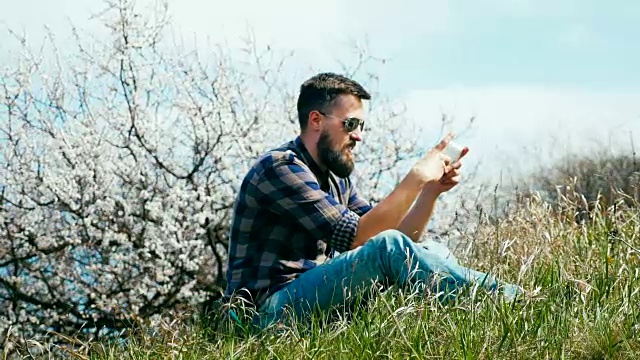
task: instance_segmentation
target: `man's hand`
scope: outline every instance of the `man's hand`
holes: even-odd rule
[[[438,198],[441,193],[448,191],[457,185],[460,181],[460,169],[462,165],[461,160],[468,152],[467,147],[463,150],[458,160],[450,165],[451,160],[442,152],[453,138],[453,134],[450,133],[422,159],[417,162],[412,169],[413,176],[420,175],[424,182],[421,192],[414,205],[402,220],[397,229],[404,233],[414,241],[418,241],[423,233],[425,227],[431,216]]]
[[[436,194],[440,194],[449,191],[460,183],[461,179],[460,169],[462,165],[461,161],[460,160],[448,166],[446,171],[442,177],[437,181],[428,183],[424,189],[432,192]]]
[[[429,189],[428,191],[438,195],[442,193],[446,192],[450,190],[459,184],[461,180],[461,174],[460,169],[462,165],[462,159],[468,152],[468,148],[465,147],[460,156],[458,160],[454,163],[446,166],[445,172],[441,178],[437,181],[428,183],[425,187]]]
[[[442,152],[454,137],[454,133],[449,133],[433,148],[422,158],[417,161],[412,168],[410,173],[422,182],[422,184],[430,184],[439,181],[446,174],[447,166],[452,160]]]

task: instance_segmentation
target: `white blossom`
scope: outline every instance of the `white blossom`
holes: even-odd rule
[[[0,274],[0,332],[16,341],[49,333],[52,329],[62,333],[105,332],[105,326],[122,327],[129,316],[152,319],[180,304],[196,306],[219,293],[224,281],[224,251],[227,243],[233,202],[244,174],[259,154],[294,137],[298,130],[294,91],[299,85],[285,81],[279,61],[260,63],[277,55],[263,57],[251,52],[275,51],[251,47],[245,58],[237,59],[224,49],[214,48],[208,55],[189,52],[169,55],[159,41],[167,21],[164,15],[155,24],[139,14],[133,4],[124,0],[105,13],[104,21],[111,33],[111,43],[95,44],[79,39],[77,54],[58,54],[59,63],[47,67],[25,47],[18,67],[6,67],[0,75],[0,163]],[[375,203],[383,198],[417,152],[416,131],[374,96],[372,131],[366,132],[366,141],[357,147],[358,158],[356,183],[361,194]]]

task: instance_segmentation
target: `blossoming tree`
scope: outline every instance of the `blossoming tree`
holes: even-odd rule
[[[184,305],[192,307],[218,295],[224,281],[225,252],[234,197],[242,176],[259,153],[294,136],[298,128],[295,109],[296,85],[285,81],[286,56],[250,40],[240,52],[223,46],[187,51],[166,41],[167,7],[146,16],[132,1],[110,1],[107,8],[97,19],[105,24],[109,36],[95,40],[74,29],[75,41],[73,51],[57,49],[54,35],[47,38],[44,50],[34,52],[25,38],[17,36],[23,53],[0,74],[0,321],[0,344],[6,349],[22,345],[25,339],[38,338],[55,332],[77,336],[93,336],[127,327],[132,319],[146,319]],[[370,113],[375,124],[361,148],[357,180],[362,192],[374,201],[380,198],[404,159],[416,154],[415,142],[406,135],[416,133],[389,104],[374,100]],[[346,72],[369,84],[376,79],[345,68]],[[360,66],[369,59],[363,55],[355,60]]]

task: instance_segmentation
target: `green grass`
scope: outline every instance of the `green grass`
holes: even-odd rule
[[[392,288],[349,316],[339,312],[330,317],[317,315],[292,327],[255,334],[237,335],[194,317],[174,320],[157,325],[152,332],[130,337],[125,345],[105,342],[86,343],[79,357],[95,359],[238,359],[245,358],[268,359],[375,359],[382,358],[529,359],[625,359],[640,358],[640,253],[640,216],[636,207],[595,208],[587,222],[580,224],[573,221],[571,201],[567,199],[560,208],[553,208],[534,198],[510,211],[498,221],[489,217],[482,218],[478,226],[468,231],[473,237],[473,251],[460,261],[520,284],[532,293],[521,302],[509,303],[481,291],[465,294],[452,304],[442,304],[432,298]]]

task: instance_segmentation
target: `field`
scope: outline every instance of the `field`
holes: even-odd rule
[[[576,194],[563,196],[553,207],[536,197],[521,198],[499,216],[479,214],[476,226],[468,231],[471,251],[455,250],[466,264],[500,275],[504,279],[518,283],[528,291],[527,296],[516,302],[507,302],[481,291],[470,291],[460,295],[454,304],[440,304],[433,296],[392,289],[381,294],[373,301],[349,314],[337,312],[330,316],[314,315],[310,320],[293,326],[260,333],[234,333],[216,325],[216,319],[203,320],[192,316],[163,322],[152,331],[142,331],[125,344],[104,342],[85,344],[76,356],[94,359],[155,359],[159,358],[182,359],[364,359],[385,358],[538,359],[625,359],[640,358],[640,230],[640,216],[635,203],[621,192],[611,206],[594,206]]]

